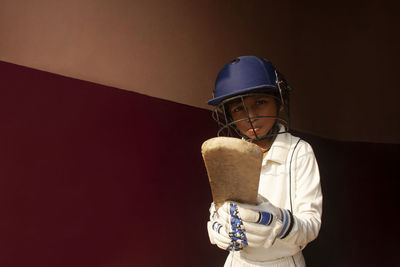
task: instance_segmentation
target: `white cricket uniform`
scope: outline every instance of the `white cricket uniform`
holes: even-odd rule
[[[294,266],[299,267],[306,266],[301,250],[310,242],[316,238],[320,230],[322,210],[322,193],[320,185],[320,179],[318,167],[312,148],[308,143],[288,133],[282,134],[278,134],[269,151],[265,158],[263,159],[259,186],[259,194],[266,198],[275,206],[292,211],[293,216],[295,221],[292,229],[288,236],[283,239],[277,239],[271,247],[267,248],[262,247],[256,248],[245,247],[242,251],[230,252],[224,266],[272,266],[281,267]]]

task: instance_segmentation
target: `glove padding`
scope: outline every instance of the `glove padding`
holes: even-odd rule
[[[207,228],[211,244],[215,244],[216,245],[220,248],[225,250],[229,249],[228,248],[231,244],[231,240],[229,236],[226,231],[226,228],[223,226],[217,221],[208,221],[207,226]]]
[[[217,212],[217,216],[223,224],[230,224],[232,220],[232,216],[230,211],[233,204],[237,207],[237,214],[243,225],[243,230],[247,239],[245,241],[249,247],[271,247],[277,238],[285,238],[289,233],[293,225],[293,217],[289,211],[278,208],[270,203],[268,200],[260,196],[258,200],[259,204],[257,205],[250,205],[233,202],[225,202]]]
[[[211,244],[216,244],[219,248],[230,251],[238,251],[242,249],[246,244],[247,246],[246,236],[243,229],[242,222],[235,214],[234,212],[237,211],[236,207],[231,209],[231,220],[228,224],[223,221],[219,219],[217,214],[215,211],[215,207],[212,202],[210,209],[210,221],[208,221],[207,226],[209,236]]]

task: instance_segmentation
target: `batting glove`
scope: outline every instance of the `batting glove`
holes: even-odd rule
[[[219,248],[230,251],[232,250],[237,251],[241,250],[247,244],[245,235],[243,230],[242,223],[239,218],[232,216],[233,219],[228,223],[220,220],[215,210],[213,202],[210,208],[210,221],[208,221],[207,226],[209,237],[211,244],[216,244]]]
[[[277,238],[284,239],[290,232],[294,223],[293,217],[290,211],[278,208],[272,204],[266,199],[262,197],[262,202],[257,205],[250,205],[233,202],[225,202],[222,207],[218,209],[217,214],[221,221],[226,224],[232,221],[231,208],[234,204],[237,208],[237,216],[242,223],[244,233],[246,237],[247,245],[250,247],[271,247]]]

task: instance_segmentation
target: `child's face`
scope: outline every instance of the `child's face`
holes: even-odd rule
[[[259,138],[266,135],[275,123],[277,114],[277,106],[276,102],[274,98],[267,95],[254,95],[245,97],[243,101],[240,100],[229,105],[229,110],[232,117],[233,121],[244,119],[244,120],[236,123],[238,130],[243,134],[250,138],[256,138],[255,132]],[[254,129],[252,128],[250,123],[246,112],[243,106],[243,103],[244,102],[250,118],[260,116],[272,116],[270,117],[255,118],[251,119]]]

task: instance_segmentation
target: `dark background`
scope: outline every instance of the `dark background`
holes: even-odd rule
[[[0,265],[8,267],[21,266],[111,266],[222,266],[226,253],[209,244],[206,227],[211,196],[200,152],[202,142],[215,135],[216,128],[209,111],[92,83],[64,77],[0,61]],[[396,191],[399,187],[397,166],[399,161],[400,144],[385,144],[335,141],[297,133],[312,144],[319,162],[324,198],[323,223],[319,238],[308,246],[304,252],[308,266],[394,266],[398,245],[398,203]]]

